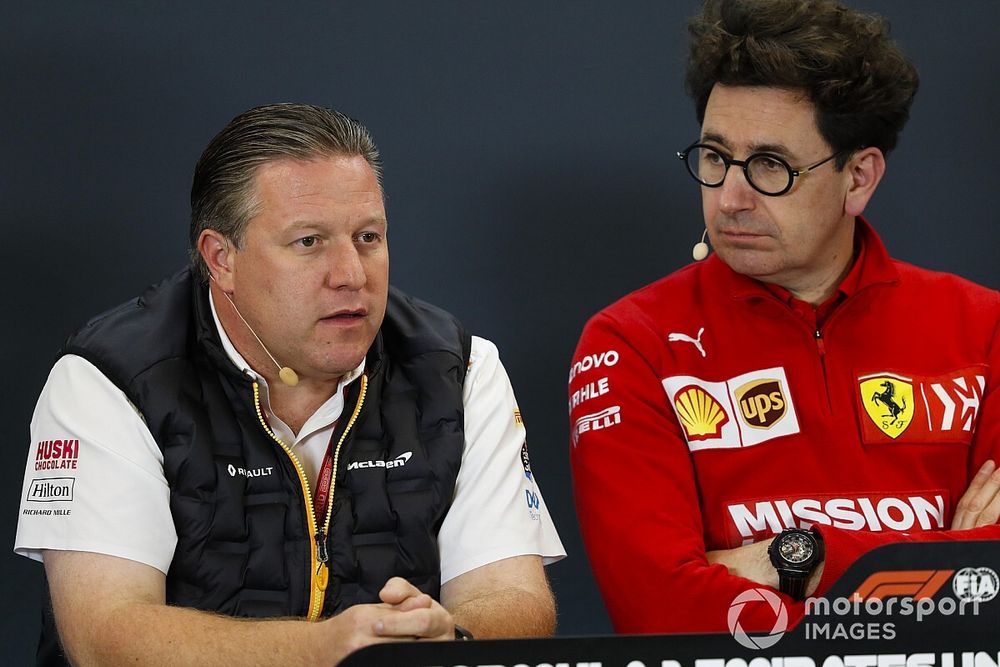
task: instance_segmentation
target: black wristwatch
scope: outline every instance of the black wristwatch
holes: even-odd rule
[[[797,600],[804,600],[808,579],[815,569],[824,559],[825,554],[822,536],[817,532],[795,528],[784,530],[775,537],[768,549],[769,557],[779,576],[779,591]]]

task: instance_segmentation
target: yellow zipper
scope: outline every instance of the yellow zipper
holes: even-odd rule
[[[283,450],[289,457],[295,466],[305,497],[307,522],[311,548],[311,559],[310,596],[308,620],[313,621],[318,619],[322,611],[329,575],[325,542],[331,519],[338,461],[341,447],[358,416],[365,399],[367,386],[367,376],[362,374],[358,401],[347,425],[338,442],[333,460],[330,491],[327,503],[327,512],[322,533],[322,540],[317,540],[316,520],[310,485],[299,460],[291,450],[270,428],[264,418],[260,403],[259,384],[254,380],[253,385],[254,404],[259,421],[266,432]],[[323,558],[319,557],[321,548]]]

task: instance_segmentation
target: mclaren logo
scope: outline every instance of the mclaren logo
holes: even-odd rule
[[[407,451],[390,460],[378,460],[356,461],[349,464],[347,470],[349,471],[358,469],[373,468],[394,468],[404,466],[412,456],[412,452]]]
[[[741,386],[735,390],[735,394],[741,415],[748,426],[760,429],[769,429],[779,422],[785,415],[786,400],[779,380],[767,378],[750,382]]]
[[[722,428],[729,420],[727,413],[720,403],[710,394],[697,385],[691,385],[678,391],[674,400],[675,409],[690,441],[704,440],[719,437]]]
[[[862,402],[869,417],[880,430],[892,439],[896,439],[906,431],[912,420],[914,400],[912,383],[910,379],[888,374],[863,377],[859,386]]]

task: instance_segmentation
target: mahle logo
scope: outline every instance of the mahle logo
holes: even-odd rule
[[[730,633],[737,642],[742,646],[749,649],[760,650],[768,648],[776,644],[782,637],[788,628],[788,612],[781,598],[771,590],[764,588],[754,588],[742,592],[734,598],[729,609],[727,619]],[[743,628],[740,622],[740,617],[746,606],[751,603],[757,604],[765,603],[774,614],[775,619],[770,632],[749,634]]]

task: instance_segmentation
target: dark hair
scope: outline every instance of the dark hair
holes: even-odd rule
[[[690,21],[688,28],[692,38],[686,80],[687,91],[694,98],[699,123],[703,122],[709,96],[715,84],[739,86],[764,86],[803,91],[815,106],[818,131],[835,151],[845,151],[837,158],[837,169],[843,168],[852,150],[873,146],[888,154],[895,146],[898,136],[909,116],[909,110],[919,84],[917,71],[889,35],[889,25],[883,18],[848,9],[835,0],[706,0],[702,13]]]
[[[304,104],[282,103],[253,108],[235,117],[211,140],[196,165],[191,192],[190,252],[192,262],[207,280],[208,272],[196,245],[204,229],[213,229],[230,239],[238,249],[241,245],[248,222],[256,215],[259,205],[255,197],[254,181],[258,168],[265,163],[286,158],[306,160],[339,155],[364,157],[374,172],[381,188],[381,170],[378,151],[369,132],[361,123],[332,109]]]

